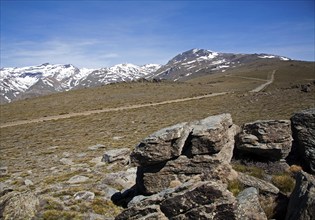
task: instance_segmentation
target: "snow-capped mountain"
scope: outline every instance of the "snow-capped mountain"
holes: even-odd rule
[[[192,49],[177,55],[173,58],[165,65],[158,69],[154,76],[156,78],[168,79],[175,81],[180,80],[184,80],[188,78],[201,72],[213,73],[218,72],[223,72],[229,68],[231,68],[251,62],[262,59],[270,59],[287,60],[291,60],[285,57],[273,55],[265,54],[244,54],[222,53],[214,52],[209,50],[199,49]]]
[[[130,64],[119,64],[109,68],[91,69],[84,68],[80,69],[70,64],[64,65],[57,64],[57,65],[47,63],[37,66],[32,66],[20,68],[1,68],[0,87],[0,103],[6,103],[20,98],[37,96],[57,92],[66,91],[77,88],[86,87],[90,87],[112,83],[114,82],[129,81],[145,77],[158,69],[161,66],[157,64],[149,64],[141,66]]]
[[[273,59],[286,61],[290,59],[285,57],[267,54],[244,54],[224,53],[214,52],[209,50],[199,49],[192,49],[177,55],[162,66],[157,64],[149,64],[141,66],[130,64],[120,64],[110,67],[96,69],[78,68],[70,64],[64,65],[59,64],[55,65],[47,63],[38,66],[34,66],[19,68],[4,68],[0,69],[1,73],[0,78],[0,103],[7,103],[17,99],[42,95],[57,92],[66,91],[78,88],[91,87],[105,85],[111,83],[136,80],[142,78],[153,79],[153,78],[170,80],[175,81],[181,80],[182,81],[205,74],[223,72],[230,68],[232,68],[259,60],[266,59]]]

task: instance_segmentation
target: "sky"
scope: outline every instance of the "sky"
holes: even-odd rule
[[[1,46],[0,55],[1,67],[19,67],[37,65],[44,63],[61,64],[72,64],[80,68],[94,68],[107,67],[122,63],[132,63],[138,65],[153,63],[164,64],[179,53],[195,48],[206,49],[218,52],[249,53],[265,53],[285,56],[293,59],[311,61],[315,61],[315,52],[314,1],[292,0],[217,1],[213,0],[193,1],[96,1],[74,0],[70,1],[60,0],[51,1],[47,0],[1,0],[1,6]]]

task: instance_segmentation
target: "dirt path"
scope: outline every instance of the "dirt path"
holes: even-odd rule
[[[93,110],[75,113],[70,113],[68,114],[51,116],[43,117],[35,119],[25,120],[18,121],[5,123],[0,125],[0,128],[10,127],[15,126],[27,124],[34,123],[49,121],[54,120],[63,119],[80,116],[87,116],[93,114],[101,113],[106,112],[111,112],[124,110],[141,108],[168,104],[182,102],[201,99],[211,97],[223,95],[227,94],[229,92],[222,92],[220,93],[215,93],[198,96],[187,98],[178,99],[165,101],[154,103],[141,104],[135,105],[125,106],[113,108],[107,108],[99,110]]]
[[[269,80],[265,83],[261,85],[250,91],[251,92],[259,92],[266,88],[266,87],[272,83],[273,83],[274,79],[274,76],[276,72],[276,70],[273,70],[273,71]]]

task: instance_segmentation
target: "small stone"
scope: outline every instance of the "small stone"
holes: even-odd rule
[[[116,140],[120,140],[124,137],[122,136],[116,136],[111,139],[118,141]]]
[[[2,167],[0,167],[0,176],[4,176],[8,174],[8,167],[6,166]]]
[[[77,200],[81,200],[90,201],[94,199],[95,195],[93,192],[87,191],[79,191],[81,192],[77,192],[74,196],[74,199]]]
[[[63,156],[67,158],[70,157],[71,154],[67,152],[63,152]]]
[[[102,162],[109,163],[117,162],[121,162],[123,164],[128,164],[129,159],[130,149],[128,148],[119,148],[121,149],[116,149],[110,150],[105,152],[102,159]]]
[[[32,181],[28,179],[26,179],[25,181],[24,179],[24,183],[26,186],[30,186],[34,185]]]
[[[71,159],[66,158],[62,158],[61,160],[60,158],[60,162],[65,165],[73,165],[73,163]]]
[[[89,146],[88,149],[91,150],[99,150],[97,149],[105,148],[105,145],[99,144],[95,144],[97,145]]]
[[[72,184],[81,183],[85,182],[89,180],[89,177],[78,175],[76,175],[72,177],[67,181],[67,183]]]

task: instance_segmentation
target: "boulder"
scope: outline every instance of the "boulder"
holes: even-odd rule
[[[116,149],[110,150],[105,152],[101,161],[106,163],[110,163],[117,162],[121,163],[125,165],[127,165],[129,162],[130,149],[128,148],[119,148],[121,149]]]
[[[131,159],[136,165],[140,166],[144,166],[151,165],[167,161],[175,158],[181,155],[185,142],[191,130],[187,123],[180,123],[182,124],[177,124],[173,126],[162,129],[152,134],[140,142],[140,144],[135,148],[131,154]]]
[[[253,157],[255,157],[258,159],[274,161],[285,159],[291,151],[292,141],[290,120],[265,120],[263,121],[256,121],[251,123],[247,123],[243,125],[242,130],[238,136],[237,141],[236,148],[238,155]]]
[[[238,194],[237,199],[237,219],[248,220],[256,219],[263,220],[267,220],[267,217],[262,208],[259,201],[258,192],[256,188],[253,187],[247,188]]]
[[[33,219],[37,211],[36,209],[39,204],[39,200],[38,199],[32,192],[27,191],[25,192],[12,192],[8,193],[1,197],[0,198],[0,219]]]
[[[232,119],[230,114],[222,114],[220,115],[212,116],[199,121],[195,122],[191,124],[191,133],[189,137],[189,143],[185,147],[186,152],[183,152],[189,156],[205,154],[214,154],[220,152],[221,150],[231,139],[229,132],[227,132],[233,124]]]
[[[307,110],[303,111],[302,111],[293,115],[291,119],[292,125],[293,138],[294,138],[295,145],[300,156],[305,164],[307,170],[315,174],[315,108]]]
[[[286,216],[286,220],[308,220],[315,219],[315,177],[302,171],[297,175],[296,181],[296,185],[295,188],[291,194]]]
[[[236,176],[236,174],[229,164],[233,155],[234,143],[234,137],[237,130],[237,126],[231,124],[230,115],[224,113],[223,115],[215,116],[196,122],[192,123],[187,127],[190,127],[192,131],[185,141],[185,145],[181,155],[167,161],[152,164],[152,165],[139,166],[137,172],[137,182],[136,186],[139,194],[147,195],[157,193],[174,185],[179,185],[197,176],[204,180],[209,180],[213,179],[225,181],[232,179]],[[197,140],[197,133],[204,141],[198,142]],[[217,136],[223,137],[224,141],[217,140]],[[192,134],[196,131],[195,135]]]
[[[136,197],[128,204],[129,208],[125,210],[119,215],[116,218],[116,220],[123,219],[219,219],[223,218],[228,219],[235,219],[235,213],[234,213],[236,201],[232,194],[226,189],[226,185],[219,182],[211,181],[207,181],[205,182],[188,182],[174,189],[168,189],[148,197],[141,196],[140,198]]]

